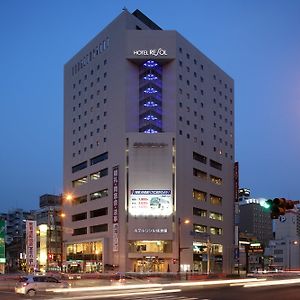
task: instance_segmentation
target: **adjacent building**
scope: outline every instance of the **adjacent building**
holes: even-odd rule
[[[6,228],[5,237],[6,247],[5,251],[7,271],[13,272],[17,270],[26,270],[26,260],[25,262],[26,254],[26,220],[34,219],[34,215],[33,211],[26,211],[22,209],[15,209],[1,214],[2,219],[5,220],[5,230]]]
[[[234,240],[234,84],[232,78],[175,30],[164,30],[138,10],[132,13],[125,10],[74,56],[64,67],[64,193],[71,192],[74,197],[72,202],[63,201],[63,210],[66,215],[64,222],[65,229],[64,234],[65,260],[67,265],[76,267],[78,271],[90,271],[102,269],[117,269],[121,271],[167,271],[232,272]]]
[[[293,211],[293,210],[280,217],[278,218],[280,219],[274,220],[274,227],[275,239],[270,241],[269,246],[265,252],[266,256],[270,257],[271,262],[270,267],[273,269],[278,269],[295,270],[300,268],[300,215],[298,211]]]
[[[37,228],[37,255],[38,267],[40,270],[57,271],[62,269],[62,264],[63,260],[62,255],[63,244],[62,237],[62,224],[61,203],[62,197],[57,195],[45,194],[40,197],[39,205],[39,209],[35,211],[35,217]]]
[[[272,220],[270,217],[270,212],[264,209],[260,204],[262,200],[260,199],[249,198],[239,202],[240,215],[239,232],[245,236],[252,237],[252,239],[259,241],[262,245],[267,246],[269,241],[273,239],[273,235]]]

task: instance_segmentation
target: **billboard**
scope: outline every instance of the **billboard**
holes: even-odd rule
[[[0,220],[0,263],[4,263],[6,262],[5,255],[5,222],[4,220]]]
[[[168,216],[172,214],[173,210],[171,190],[131,190],[130,194],[129,209],[129,214],[136,216]]]

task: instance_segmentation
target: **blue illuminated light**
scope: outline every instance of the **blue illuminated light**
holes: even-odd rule
[[[149,101],[145,103],[144,106],[147,107],[157,107],[158,105],[158,104],[152,101]]]
[[[144,89],[144,93],[151,94],[153,94],[159,92],[152,87],[148,87],[145,91]]]
[[[157,80],[158,78],[158,77],[152,74],[148,74],[142,78],[146,79],[144,80],[148,80],[152,81],[153,80]]]
[[[159,132],[153,129],[148,129],[143,132],[145,133],[157,133]]]
[[[147,115],[149,116],[144,117],[144,120],[157,120],[157,117],[156,117],[152,115]]]
[[[155,61],[151,60],[149,60],[147,61],[143,64],[146,68],[147,67],[152,68],[157,66],[158,65]]]

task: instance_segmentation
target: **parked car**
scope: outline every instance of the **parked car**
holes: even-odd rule
[[[20,278],[15,287],[15,291],[18,295],[19,294],[29,295],[30,297],[34,296],[38,292],[45,291],[46,289],[63,288],[68,288],[69,286],[68,282],[61,281],[52,276],[34,275],[30,275],[28,276],[24,276]]]

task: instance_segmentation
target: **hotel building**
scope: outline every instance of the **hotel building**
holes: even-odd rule
[[[75,196],[71,203],[64,201],[63,210],[66,214],[64,221],[64,231],[65,263],[87,272],[113,268],[120,271],[164,271],[232,272],[233,262],[234,232],[234,108],[233,79],[176,31],[162,29],[137,9],[133,14],[125,10],[72,58],[64,66],[64,193],[70,192]]]

